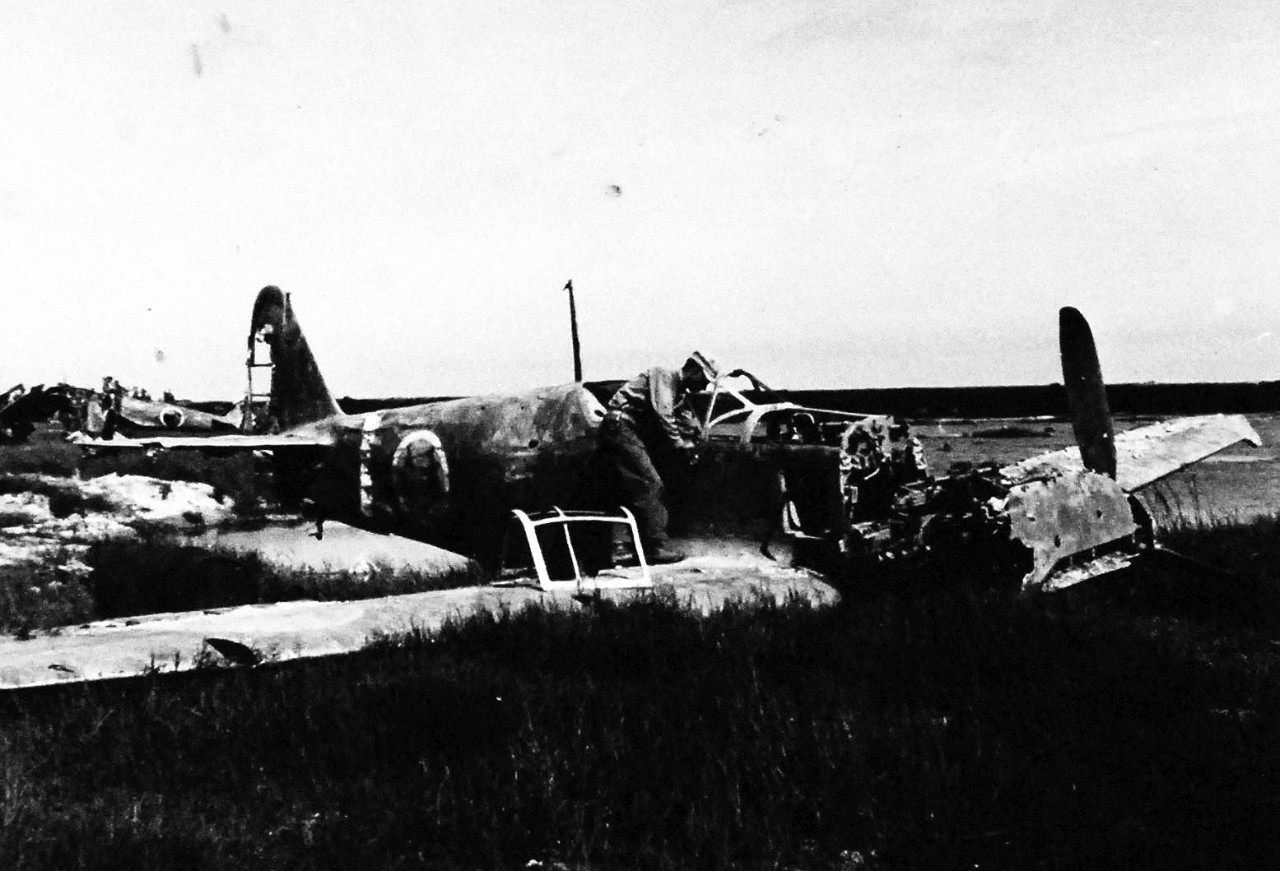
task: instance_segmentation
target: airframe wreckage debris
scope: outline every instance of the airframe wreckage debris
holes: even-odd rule
[[[99,390],[61,383],[48,386],[38,385],[28,389],[19,384],[0,394],[0,443],[19,443],[25,441],[34,429],[36,422],[56,416],[66,430],[109,441],[117,434],[125,436],[149,432],[197,433],[206,432],[235,432],[240,429],[240,409],[233,409],[230,415],[215,414],[172,400],[167,394],[163,400],[154,400],[141,388],[127,388],[108,375]]]
[[[1077,309],[1061,309],[1059,329],[1063,372],[1077,446],[1036,456],[1001,468],[991,465],[945,477],[906,485],[895,492],[886,511],[873,519],[852,524],[843,552],[864,564],[883,560],[969,556],[976,547],[989,554],[993,569],[1004,571],[1018,565],[1023,591],[1052,591],[1121,569],[1155,542],[1152,521],[1133,492],[1241,441],[1260,446],[1260,438],[1243,415],[1210,415],[1159,423],[1115,436],[1096,349],[1089,326]]]

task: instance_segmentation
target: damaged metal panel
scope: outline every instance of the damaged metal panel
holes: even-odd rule
[[[1131,430],[1116,436],[1117,471],[1116,480],[1124,491],[1135,490],[1242,441],[1257,446],[1261,444],[1260,437],[1244,416],[1219,414],[1179,419]],[[1019,482],[1059,473],[1079,472],[1085,470],[1078,448],[1070,447],[1027,459],[1001,469],[1000,473],[1010,481]]]
[[[1024,590],[1037,590],[1041,592],[1055,592],[1096,577],[1101,577],[1131,566],[1137,555],[1133,553],[1123,552],[1111,552],[1092,557],[1085,561],[1061,566],[1057,569],[1038,587],[1024,587]]]
[[[1243,415],[1214,415],[1172,421],[1123,434],[1117,438],[1118,462],[1122,464],[1116,480],[1128,491],[1135,490],[1242,441],[1257,447],[1261,445],[1261,438]]]
[[[1033,550],[1033,569],[1023,579],[1023,589],[1040,588],[1062,561],[1088,553],[1094,549],[1131,537],[1138,530],[1127,495],[1117,482],[1096,473],[1082,471],[1020,484],[1011,489],[1003,507],[1010,520],[1010,536]]]

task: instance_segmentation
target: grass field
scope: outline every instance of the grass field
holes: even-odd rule
[[[297,867],[582,868],[1241,867],[1265,864],[1280,833],[1280,741],[1280,600],[1276,581],[1277,523],[1182,530],[1181,547],[1242,574],[1226,579],[1172,562],[1042,599],[1022,600],[984,590],[976,578],[908,593],[853,596],[840,607],[817,610],[799,602],[749,603],[700,618],[664,598],[575,612],[539,610],[477,618],[436,635],[388,641],[356,656],[234,673],[217,672],[15,693],[0,699],[0,867],[271,868]]]

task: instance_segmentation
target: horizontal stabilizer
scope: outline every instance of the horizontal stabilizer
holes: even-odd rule
[[[1125,491],[1131,492],[1242,441],[1260,447],[1260,437],[1244,416],[1220,414],[1177,419],[1127,431],[1116,436],[1117,472],[1116,480]],[[1083,471],[1084,467],[1078,447],[1071,447],[1039,455],[1001,469],[1001,475],[1015,483],[1054,474]]]

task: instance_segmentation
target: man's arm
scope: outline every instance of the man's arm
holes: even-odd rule
[[[689,442],[695,444],[702,441],[703,435],[701,423],[698,418],[696,411],[688,401],[688,394],[676,407],[675,414],[677,427],[683,437]]]
[[[663,434],[675,449],[685,449],[693,447],[693,441],[682,432],[682,423],[677,417],[677,405],[682,398],[680,387],[680,375],[678,371],[662,368],[654,368],[649,371],[650,404],[653,409]]]

